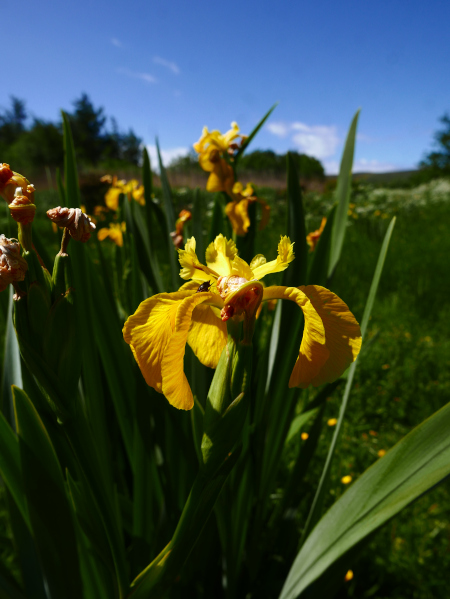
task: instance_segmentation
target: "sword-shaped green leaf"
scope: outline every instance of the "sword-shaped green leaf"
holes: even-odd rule
[[[331,239],[331,243],[330,260],[328,268],[328,277],[330,278],[333,274],[340,258],[346,231],[350,196],[353,161],[357,124],[360,110],[358,110],[353,119],[347,137],[341,162],[335,197],[337,204],[337,208],[333,224]]]
[[[450,438],[448,434],[450,426],[450,402],[418,426],[366,471],[340,498],[330,509],[314,529],[294,561],[281,593],[280,599],[294,599],[302,595],[314,581],[327,574],[328,568],[349,551],[412,502],[438,484],[450,474]]]

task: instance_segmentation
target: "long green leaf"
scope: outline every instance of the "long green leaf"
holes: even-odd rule
[[[13,386],[13,394],[19,439],[20,457],[30,520],[38,552],[52,596],[79,599],[82,595],[82,587],[76,541],[71,511],[58,459],[46,430],[37,412],[25,392]]]
[[[326,573],[328,568],[348,551],[413,501],[434,487],[450,474],[450,402],[417,427],[365,472],[330,509],[311,533],[294,562],[281,593],[280,599],[295,599],[316,579]]]
[[[10,425],[7,422],[4,416],[0,412],[0,474],[5,484],[9,490],[20,511],[20,512],[28,527],[30,527],[27,505],[25,500],[24,489],[22,478],[18,440]]]
[[[5,415],[7,420],[13,425],[14,421],[11,386],[12,384],[22,388],[22,373],[19,348],[16,334],[14,329],[12,316],[13,312],[13,289],[10,285],[8,308],[6,322],[5,349],[3,366],[2,387],[2,411]]]
[[[156,145],[160,170],[160,175],[164,204],[165,214],[167,226],[167,239],[170,247],[169,252],[169,259],[171,270],[171,279],[173,291],[179,288],[180,281],[178,274],[178,270],[175,250],[171,241],[170,233],[175,231],[175,214],[173,206],[172,196],[166,170],[162,161],[158,138],[156,138]]]
[[[338,420],[321,477],[302,536],[302,542],[307,536],[321,516],[324,498],[330,474],[331,465],[335,450],[340,434],[349,398],[355,372],[358,363],[356,360],[350,367],[343,398],[340,409]],[[395,216],[391,222],[387,230],[380,252],[366,304],[361,325],[361,333],[364,341],[365,333],[372,309],[378,287],[391,237],[395,222]]]
[[[331,244],[330,259],[328,270],[329,279],[333,274],[340,258],[346,231],[350,196],[353,161],[357,124],[360,110],[358,110],[353,119],[347,137],[341,162],[335,197],[337,202],[337,208],[333,224]]]
[[[251,132],[246,139],[237,152],[235,158],[235,163],[237,163],[240,157],[250,144],[253,139],[272,113],[277,106],[279,102],[276,102],[263,117]]]
[[[65,197],[68,207],[76,208],[80,208],[80,198],[78,180],[78,175],[76,165],[75,153],[69,118],[62,110],[64,141],[64,152],[65,158],[64,165],[65,187]],[[62,193],[61,188],[59,193]]]

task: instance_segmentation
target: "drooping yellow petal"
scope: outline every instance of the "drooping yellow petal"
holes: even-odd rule
[[[278,246],[278,255],[277,259],[259,266],[254,269],[252,268],[254,277],[259,280],[269,273],[274,273],[283,271],[288,267],[289,263],[293,261],[295,257],[293,249],[293,244],[287,236],[285,236],[280,239]]]
[[[319,286],[312,285],[300,288],[306,295],[322,320],[325,331],[326,345],[330,356],[316,377],[311,380],[312,386],[317,386],[334,381],[344,372],[357,357],[360,351],[362,341],[360,327],[354,316],[345,303],[336,295],[327,289]]]
[[[218,192],[223,191],[230,193],[234,183],[234,174],[232,168],[224,159],[220,158],[218,162],[214,163],[212,171],[207,181],[206,190],[210,192]]]
[[[230,221],[234,231],[238,236],[243,236],[247,233],[251,223],[248,214],[248,199],[243,199],[239,201],[228,202],[225,208],[226,214]]]
[[[130,316],[123,327],[123,335],[125,340],[131,347],[135,358],[148,385],[152,386],[157,392],[162,392],[162,384],[161,365],[165,349],[174,331],[177,310],[184,299],[196,292],[189,291],[179,291],[174,293],[161,293],[150,298],[141,303],[134,315]]]
[[[180,304],[176,313],[175,328],[165,348],[161,364],[162,386],[162,391],[170,403],[175,407],[187,410],[192,408],[194,404],[192,392],[184,372],[184,363],[185,347],[190,327],[193,310],[200,304],[206,301],[217,302],[218,295],[206,292],[198,294],[194,292],[190,297],[186,297]]]
[[[188,335],[187,341],[197,357],[202,364],[211,368],[216,368],[223,349],[226,345],[227,341],[227,328],[226,323],[221,320],[219,310],[209,305],[197,305],[193,313],[191,326]]]
[[[316,386],[335,381],[356,358],[361,346],[361,336],[359,326],[346,304],[337,296],[330,291],[320,286],[308,286],[299,288],[285,287],[270,287],[264,290],[264,300],[277,299],[288,299],[297,303],[304,312],[305,324],[299,354],[290,378],[289,386],[307,388],[310,384]]]
[[[220,276],[226,276],[231,274],[231,263],[237,254],[236,244],[231,240],[227,240],[221,233],[208,246],[205,253],[206,261],[208,268],[215,272]]]

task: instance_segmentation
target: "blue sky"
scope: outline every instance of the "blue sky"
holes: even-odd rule
[[[8,108],[10,94],[24,99],[31,114],[55,121],[61,108],[71,110],[71,103],[85,91],[96,106],[103,106],[107,115],[116,117],[122,130],[131,127],[152,149],[157,134],[166,160],[188,150],[199,137],[203,126],[224,131],[234,119],[247,134],[274,102],[280,102],[265,128],[258,135],[251,149],[272,149],[280,153],[292,148],[318,157],[330,173],[337,170],[348,125],[357,108],[362,108],[355,159],[355,171],[382,171],[413,168],[431,146],[440,115],[450,110],[450,2],[446,0],[337,1],[261,0],[217,2],[199,0],[89,1],[20,0],[20,11],[16,2],[0,0],[4,72],[0,95],[0,107]]]

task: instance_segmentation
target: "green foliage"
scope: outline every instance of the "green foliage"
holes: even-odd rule
[[[63,150],[63,131],[61,122],[50,122],[35,117],[27,127],[27,123],[30,119],[23,101],[12,96],[11,100],[12,108],[0,114],[0,154],[3,161],[9,163],[16,172],[28,172],[29,177],[46,167],[62,167],[64,157]],[[74,111],[68,114],[72,127],[77,158],[81,167],[92,167],[100,164],[117,166],[131,164],[137,165],[140,161],[142,141],[131,129],[125,133],[120,132],[116,120],[111,118],[111,128],[107,127],[107,118],[102,107],[96,109],[87,94],[82,94],[74,103]]]
[[[439,119],[443,127],[434,134],[436,150],[428,153],[424,159],[420,164],[421,168],[426,169],[434,174],[434,176],[450,175],[450,115],[446,113]]]

